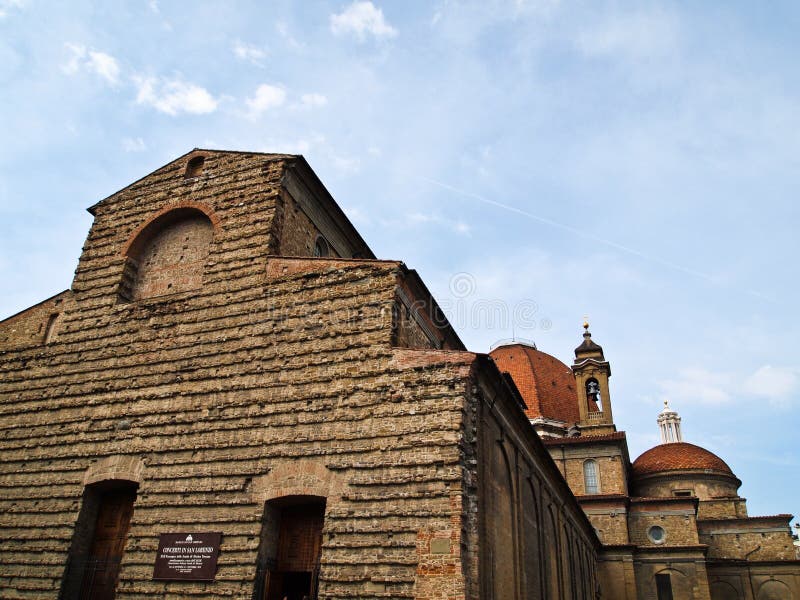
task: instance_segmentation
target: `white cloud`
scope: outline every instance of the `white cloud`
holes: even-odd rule
[[[684,404],[699,403],[716,405],[728,403],[732,400],[732,393],[738,392],[733,374],[722,372],[713,372],[703,368],[691,367],[680,370],[676,378],[659,382],[664,397],[677,405]]]
[[[282,87],[263,84],[257,88],[253,97],[247,99],[246,103],[250,111],[251,116],[257,116],[268,110],[282,106],[286,100],[286,92]]]
[[[677,46],[678,28],[673,17],[660,11],[649,13],[618,15],[578,34],[576,41],[578,48],[587,56],[599,56],[618,55],[626,59],[668,54]]]
[[[157,0],[149,0],[148,5],[149,8],[152,13],[156,14],[160,14],[160,9]]]
[[[263,60],[266,58],[267,54],[265,50],[254,45],[245,43],[237,39],[232,45],[232,49],[234,54],[238,59],[246,61],[258,66],[263,66]]]
[[[136,103],[150,106],[161,112],[174,116],[181,113],[198,114],[205,114],[213,112],[217,109],[218,101],[204,88],[195,84],[184,81],[180,78],[172,79],[136,76],[134,81],[138,89]]]
[[[287,23],[284,21],[280,21],[276,23],[276,30],[278,33],[284,40],[288,46],[296,50],[303,48],[304,44],[296,39],[292,34]]]
[[[90,51],[87,61],[87,68],[101,76],[109,82],[113,84],[117,83],[120,71],[119,65],[114,57],[106,53],[95,51]]]
[[[349,157],[332,154],[330,158],[335,168],[341,172],[346,173],[357,173],[360,169],[360,159],[353,157]]]
[[[468,235],[472,232],[470,225],[460,220],[454,220],[446,218],[436,214],[421,213],[417,212],[408,215],[408,219],[411,224],[430,224],[442,226],[456,233],[463,235]]]
[[[792,394],[796,392],[800,383],[800,369],[789,367],[774,367],[770,365],[764,365],[746,379],[744,383],[744,390],[749,394],[767,399],[772,403],[778,405],[786,405],[790,403]]]
[[[382,10],[376,7],[369,1],[355,1],[340,13],[331,15],[330,20],[331,31],[336,35],[342,35],[353,34],[359,40],[364,40],[367,34],[371,35],[378,39],[395,37],[398,31],[385,20]]]
[[[683,403],[698,403],[714,405],[724,404],[736,400],[751,400],[755,397],[766,399],[775,406],[788,406],[792,400],[792,396],[800,383],[800,369],[793,367],[774,367],[770,365],[764,365],[751,374],[746,376],[729,372],[713,372],[703,368],[689,368],[681,370],[676,378],[659,382],[663,397]]]
[[[109,54],[91,49],[79,44],[67,43],[65,45],[70,54],[70,58],[62,67],[62,71],[71,75],[83,70],[99,75],[109,83],[113,85],[117,84],[119,80],[120,68],[116,59]]]
[[[313,108],[325,106],[327,103],[327,96],[317,93],[308,93],[302,95],[300,104],[302,108]]]
[[[7,17],[9,13],[12,9],[23,9],[26,3],[26,0],[0,0],[0,19]]]
[[[136,138],[123,138],[122,143],[123,150],[126,152],[141,152],[146,150],[146,146],[141,136]]]

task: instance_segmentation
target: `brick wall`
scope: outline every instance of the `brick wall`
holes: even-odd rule
[[[58,336],[53,342],[3,350],[0,375],[0,581],[4,598],[57,596],[71,549],[75,559],[86,553],[85,532],[75,530],[81,511],[87,512],[86,486],[112,478],[139,484],[116,597],[251,598],[274,550],[264,536],[275,516],[264,503],[287,494],[325,497],[320,583],[321,597],[479,598],[486,563],[486,494],[480,495],[491,454],[478,448],[494,418],[507,433],[516,483],[510,505],[516,523],[522,512],[519,482],[531,482],[530,500],[555,519],[553,526],[569,561],[550,561],[551,575],[564,590],[573,577],[590,583],[595,576],[594,540],[588,524],[513,397],[494,397],[494,409],[480,388],[502,385],[500,374],[468,352],[393,348],[392,308],[411,275],[398,261],[277,259],[285,229],[281,186],[290,157],[205,152],[203,175],[184,179],[186,156],[100,202],[73,282],[74,300],[63,313]],[[125,254],[155,215],[191,205],[210,217],[215,232],[203,268],[201,287],[120,303],[119,291],[125,275]],[[222,531],[218,573],[213,583],[152,581],[152,569],[160,532]],[[519,532],[515,534],[514,564],[523,569],[523,546]],[[522,529],[545,548],[544,527]],[[580,598],[589,598],[589,587],[576,589]]]
[[[71,300],[71,294],[68,290],[57,295],[0,322],[0,352],[5,349],[26,346],[40,345],[46,342],[53,342],[57,340],[61,324],[61,316]]]
[[[628,517],[629,523],[630,541],[634,544],[648,547],[694,545],[699,543],[697,532],[695,513],[695,500],[678,500],[672,501],[666,500],[662,502],[632,502]],[[659,526],[665,530],[665,538],[662,544],[655,542],[648,537],[648,530],[653,526]]]

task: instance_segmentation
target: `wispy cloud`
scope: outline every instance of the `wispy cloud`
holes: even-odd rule
[[[123,150],[130,153],[137,152],[144,152],[147,148],[145,143],[141,137],[132,138],[126,137],[121,142]]]
[[[115,58],[109,54],[99,51],[87,48],[81,44],[67,43],[65,45],[70,55],[69,59],[62,67],[63,72],[71,75],[83,71],[91,72],[99,76],[114,86],[119,82],[120,70],[119,64]]]
[[[724,371],[715,372],[704,368],[693,367],[680,370],[676,377],[659,382],[663,397],[675,402],[688,404],[697,403],[711,405],[720,405],[740,400],[751,400],[755,397],[765,399],[778,408],[787,408],[792,402],[794,393],[800,383],[800,367],[776,367],[769,365],[764,365],[748,376]]]
[[[303,43],[295,38],[290,29],[288,24],[284,21],[278,21],[275,26],[277,32],[286,43],[287,46],[295,50],[298,50],[304,47]]]
[[[307,93],[301,95],[300,102],[300,107],[308,109],[313,108],[321,107],[326,105],[328,101],[327,97],[325,95],[317,93]]]
[[[174,116],[184,113],[193,114],[206,114],[214,112],[218,106],[218,100],[203,87],[186,81],[179,77],[170,79],[161,77],[148,77],[134,76],[134,82],[138,88],[136,102],[142,105],[151,106],[160,112]]]
[[[690,367],[679,371],[676,377],[658,382],[664,397],[678,404],[684,403],[688,404],[697,403],[716,405],[728,403],[733,399],[733,395],[735,391],[733,374],[722,372],[715,372],[699,367]]]
[[[746,379],[744,383],[744,390],[748,393],[768,400],[774,405],[784,407],[791,403],[793,395],[797,397],[797,390],[800,383],[800,369],[792,367],[775,367],[771,365],[764,365]]]
[[[397,34],[397,30],[386,21],[382,11],[369,1],[355,1],[341,12],[330,16],[330,27],[334,35],[353,35],[361,42],[369,35],[377,39],[394,38]]]
[[[0,0],[0,19],[3,19],[7,17],[11,10],[24,8],[25,4],[27,3],[26,0]]]
[[[252,44],[245,43],[239,40],[235,40],[232,45],[232,50],[234,54],[238,59],[249,62],[259,67],[263,66],[263,62],[267,55],[267,52],[262,48]]]
[[[649,13],[643,12],[632,14],[616,14],[577,34],[576,43],[581,52],[588,56],[596,57],[617,55],[626,59],[634,59],[667,54],[675,49],[678,39],[678,28],[673,16],[660,11],[654,11]]]
[[[256,117],[269,110],[280,107],[285,103],[287,95],[285,90],[281,87],[267,84],[260,84],[256,90],[253,96],[247,99],[245,102],[252,117]]]
[[[469,235],[471,232],[471,226],[464,221],[451,219],[435,214],[415,212],[408,215],[409,222],[416,225],[429,224],[441,226],[461,235]]]

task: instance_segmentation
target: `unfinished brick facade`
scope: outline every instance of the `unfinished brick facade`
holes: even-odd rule
[[[269,598],[301,583],[289,582],[291,569],[312,567],[308,585],[319,598],[580,598],[597,597],[599,543],[590,524],[524,414],[525,406],[517,391],[486,356],[466,351],[416,274],[397,261],[377,261],[301,157],[196,150],[98,203],[71,290],[0,324],[0,490],[0,587],[4,598],[73,598],[87,590],[86,571],[95,553],[98,516],[110,493],[136,493],[115,572],[116,598]],[[221,531],[222,545],[214,582],[153,580],[153,567],[160,532]],[[314,242],[322,235],[333,252],[328,258],[314,258]],[[299,539],[295,554],[287,555],[284,539]]]
[[[724,460],[697,446],[674,440],[630,462],[625,434],[614,427],[609,390],[610,365],[586,328],[572,368],[529,345],[513,343],[486,355],[467,351],[416,273],[398,261],[377,260],[301,156],[195,150],[98,203],[71,289],[0,322],[0,592],[2,598],[229,598],[279,600],[284,597],[448,599],[783,600],[800,597],[800,562],[794,559],[788,516],[748,517],[737,479]],[[213,581],[155,580],[152,573],[161,533],[221,532],[221,551]]]

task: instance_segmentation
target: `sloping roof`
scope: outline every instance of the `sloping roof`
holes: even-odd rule
[[[543,443],[547,446],[569,445],[580,444],[588,444],[608,441],[623,440],[627,439],[624,431],[620,431],[607,434],[593,435],[585,435],[574,437],[550,437],[542,438]]]
[[[569,367],[554,357],[526,344],[516,343],[498,347],[491,351],[490,355],[500,370],[510,374],[528,407],[525,414],[530,418],[542,417],[572,423],[578,422],[580,418],[574,375]]]
[[[687,442],[677,442],[658,445],[645,452],[634,461],[632,468],[634,476],[641,476],[666,471],[694,470],[715,471],[734,476],[729,466],[719,457],[706,449]]]

